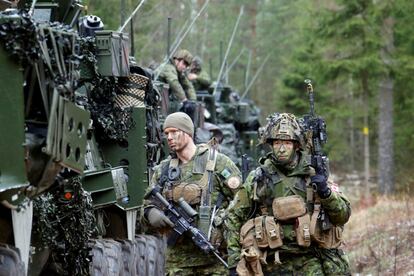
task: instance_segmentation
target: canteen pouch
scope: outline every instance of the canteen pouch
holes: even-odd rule
[[[272,207],[273,213],[277,220],[283,221],[302,216],[306,213],[306,205],[302,197],[298,195],[294,195],[290,196],[283,197],[275,198],[272,203]]]
[[[310,214],[306,214],[302,216],[297,218],[296,236],[297,242],[299,246],[308,247],[309,247],[311,243],[310,226]]]
[[[254,230],[255,226],[256,218],[254,218],[249,220],[241,227],[240,232],[240,240],[242,247],[241,257],[236,269],[238,275],[244,275],[242,276],[253,275],[258,276],[263,274],[260,259],[263,254],[258,247],[256,239]],[[261,222],[261,217],[257,220]]]
[[[200,203],[201,201],[201,196],[202,190],[200,186],[194,183],[184,183],[184,182],[172,187],[173,188],[172,195],[174,202],[178,202],[179,198],[183,197],[186,202],[190,205],[194,205]]]

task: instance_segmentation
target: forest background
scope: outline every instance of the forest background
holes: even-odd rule
[[[205,68],[214,81],[219,73],[221,58],[229,42],[242,5],[244,9],[227,59],[228,65],[236,61],[228,75],[228,83],[243,94],[259,68],[263,67],[247,94],[262,109],[262,123],[271,112],[290,112],[301,115],[309,111],[309,105],[304,80],[312,79],[315,91],[315,111],[326,119],[329,138],[325,148],[331,161],[332,171],[364,173],[367,169],[370,183],[379,183],[372,187],[382,193],[391,193],[395,191],[412,193],[414,188],[412,157],[414,150],[414,94],[411,90],[411,82],[414,70],[414,6],[410,0],[295,0],[211,0],[181,44],[181,48],[186,48],[203,59]],[[203,6],[206,0],[147,0],[133,19],[134,56],[140,65],[145,66],[162,61],[166,54],[167,44],[167,17],[171,18],[171,41],[173,41]],[[88,0],[86,4],[90,13],[100,16],[105,24],[106,29],[117,29],[137,6],[140,1],[124,0],[106,0],[104,6],[100,0]]]
[[[361,234],[351,233],[349,249],[354,251],[350,256],[354,271],[361,272],[369,267],[380,274],[401,275],[414,272],[413,252],[404,250],[405,246],[414,247],[414,221],[410,197],[414,192],[414,172],[412,163],[414,150],[414,94],[411,90],[411,83],[414,72],[414,5],[410,0],[210,0],[207,7],[201,14],[181,44],[181,48],[186,48],[203,59],[205,68],[214,81],[219,73],[223,54],[227,48],[242,5],[243,12],[229,52],[227,64],[234,64],[227,77],[228,83],[242,95],[251,84],[247,96],[256,102],[262,112],[262,123],[266,122],[265,117],[274,112],[290,112],[300,115],[310,111],[304,79],[312,79],[315,91],[315,111],[327,121],[328,142],[324,149],[330,158],[331,170],[339,175],[339,181],[345,183],[345,188],[353,199],[356,212],[350,228],[357,229]],[[167,50],[167,18],[171,17],[171,41],[175,40],[179,34],[204,5],[207,0],[147,0],[133,19],[132,38],[134,42],[133,53],[139,65],[144,66],[162,62]],[[141,1],[134,0],[87,0],[88,13],[100,16],[105,24],[106,29],[117,30]],[[381,228],[390,244],[381,245],[380,241],[384,242],[383,236],[371,234]],[[374,221],[372,226],[363,223],[366,228],[362,229],[360,224],[369,217]],[[399,195],[399,199],[390,200],[381,196]],[[398,262],[406,264],[404,269],[398,269]],[[129,25],[125,31],[132,31]],[[370,214],[370,205],[374,211]]]

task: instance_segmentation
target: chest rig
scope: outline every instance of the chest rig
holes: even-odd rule
[[[217,156],[217,151],[206,144],[202,144],[198,146],[197,152],[193,159],[188,163],[180,166],[178,158],[172,158],[169,163],[168,167],[169,185],[166,186],[163,191],[165,197],[170,201],[177,203],[180,198],[182,198],[198,211],[198,221],[197,225],[204,233],[208,233],[210,224],[212,208],[211,199],[211,194],[214,189],[213,175],[216,164]]]

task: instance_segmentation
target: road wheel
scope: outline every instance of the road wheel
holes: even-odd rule
[[[165,257],[166,241],[157,237],[148,235],[136,235],[137,251],[137,258],[136,267],[137,275],[144,275],[142,276],[151,275],[160,276],[165,274]]]
[[[24,265],[20,257],[20,254],[18,249],[14,247],[8,245],[2,244],[0,244],[0,276],[12,275],[21,276],[25,276],[25,270]]]
[[[91,275],[98,276],[114,276],[123,275],[124,268],[123,267],[122,252],[122,248],[120,243],[116,241],[109,239],[97,239],[99,240],[94,240],[94,244],[92,248],[92,260],[90,264],[90,271]]]

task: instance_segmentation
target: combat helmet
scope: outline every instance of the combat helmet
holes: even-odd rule
[[[188,65],[191,65],[193,58],[192,54],[187,50],[185,49],[180,49],[174,54],[173,58],[176,59],[181,59],[185,61]]]
[[[300,146],[304,146],[304,141],[303,132],[296,118],[293,114],[287,113],[276,113],[271,115],[267,118],[268,122],[266,126],[262,130],[260,135],[261,137],[261,143],[266,143],[271,144],[273,140],[277,139],[284,140],[292,140],[298,142]]]

